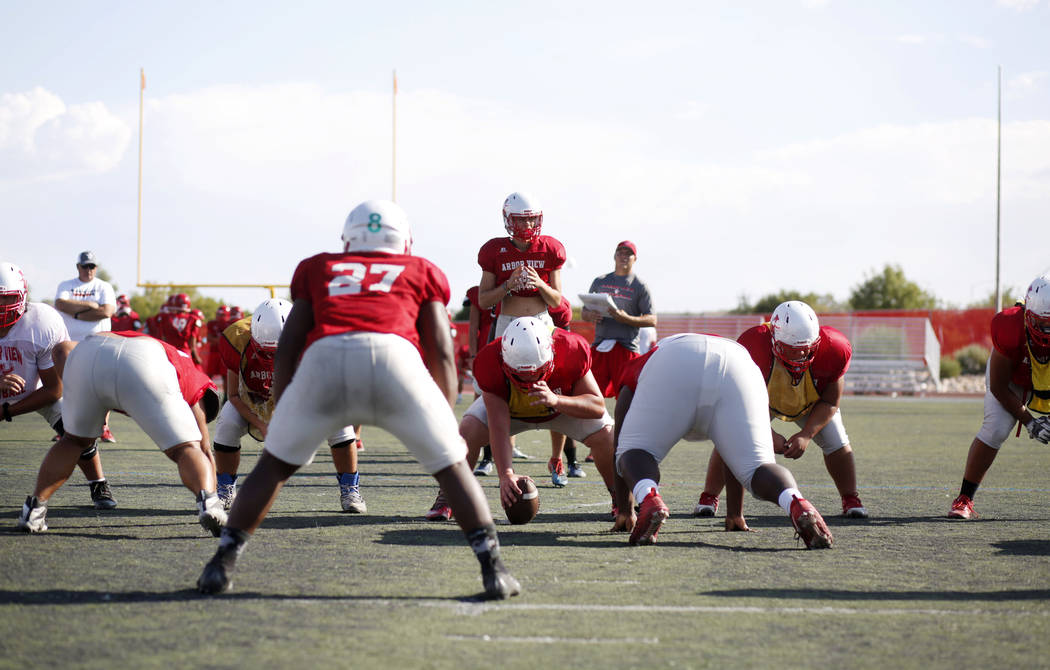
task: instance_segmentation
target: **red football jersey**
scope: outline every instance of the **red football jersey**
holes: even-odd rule
[[[479,289],[478,285],[468,289],[466,296],[474,308],[478,309],[479,313],[478,330],[478,341],[475,346],[475,352],[489,342],[489,335],[492,325],[498,317],[501,302],[488,309],[481,309],[478,302]]]
[[[217,389],[211,381],[196,365],[190,356],[165,342],[158,340],[164,348],[168,360],[175,369],[177,375],[181,393],[188,404],[192,405],[200,401],[207,389]],[[113,334],[123,337],[151,337],[143,333],[132,331],[120,331]]]
[[[823,393],[828,386],[842,377],[848,369],[853,350],[847,338],[837,329],[827,326],[821,326],[819,330],[820,334],[820,342],[815,356],[809,370],[818,393]],[[754,361],[762,372],[764,380],[768,381],[773,367],[774,357],[772,349],[773,343],[773,335],[771,327],[767,323],[748,329],[738,337],[737,341],[746,348]]]
[[[568,329],[572,319],[572,308],[567,298],[563,294],[561,302],[557,308],[548,308],[548,312],[556,328]]]
[[[155,333],[151,322],[150,334],[181,351],[190,352],[190,340],[198,335],[202,324],[195,316],[188,312],[163,312],[154,317],[157,328]]]
[[[431,262],[422,257],[374,252],[350,252],[346,253],[322,253],[301,261],[292,277],[291,300],[308,300],[312,305],[315,324],[308,336],[306,346],[323,337],[348,332],[392,333],[403,337],[420,349],[420,338],[415,326],[422,304],[435,301],[444,306],[450,301],[450,289],[444,273]]]
[[[591,360],[589,343],[580,335],[556,328],[552,333],[554,357],[554,369],[547,381],[549,388],[556,394],[570,394],[576,383],[587,374],[590,368]],[[502,338],[497,338],[479,351],[475,359],[474,368],[475,378],[481,390],[495,394],[510,403],[513,395],[519,391],[509,383],[502,368],[501,342]],[[551,411],[545,416],[516,416],[512,409],[511,417],[531,422],[541,422],[557,416],[557,412]]]
[[[138,313],[133,310],[127,310],[129,311],[116,313],[111,319],[111,330],[116,331],[140,331],[143,326],[142,322]]]
[[[483,271],[494,273],[497,286],[506,281],[517,267],[527,264],[533,267],[544,281],[549,283],[551,271],[560,269],[566,261],[566,252],[564,246],[556,239],[550,236],[540,235],[535,238],[523,252],[511,243],[511,238],[505,237],[491,239],[482,246],[478,255],[478,262]],[[529,289],[513,292],[518,296],[538,296],[538,289]]]
[[[614,386],[616,390],[616,396],[625,387],[629,388],[632,392],[636,391],[639,376],[644,366],[649,359],[657,350],[659,346],[654,346],[645,354],[635,357],[624,364],[619,371],[619,379],[614,381]]]
[[[1003,310],[993,317],[991,323],[991,335],[994,349],[1014,363],[1014,371],[1010,381],[1025,390],[1033,389],[1031,367],[1027,342],[1026,329],[1024,321],[1024,308],[1020,306],[1015,306]]]

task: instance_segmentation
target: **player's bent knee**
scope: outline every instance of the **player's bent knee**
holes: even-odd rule
[[[215,442],[217,443],[213,443],[213,447],[214,451],[224,453],[235,453],[240,451],[241,447],[239,444],[234,446],[222,444]]]

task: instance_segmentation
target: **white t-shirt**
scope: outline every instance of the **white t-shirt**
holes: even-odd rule
[[[4,374],[15,373],[27,381],[23,393],[9,395],[0,390],[0,402],[16,403],[40,387],[39,370],[53,368],[52,351],[57,343],[69,340],[68,333],[59,312],[49,305],[41,303],[30,303],[22,317],[15,323],[7,334],[0,339],[0,373]]]
[[[91,282],[81,282],[78,277],[65,281],[60,284],[56,293],[56,299],[96,302],[99,306],[108,305],[116,305],[114,289],[109,283],[96,277]],[[73,315],[62,312],[61,315],[64,321],[71,340],[79,342],[92,333],[111,330],[111,323],[109,317],[96,321],[74,319]]]
[[[645,354],[656,344],[657,338],[657,331],[655,327],[643,327],[639,329],[639,354]]]

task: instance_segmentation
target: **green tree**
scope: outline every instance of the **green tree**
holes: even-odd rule
[[[1023,299],[1023,293],[1019,292],[1014,286],[1008,286],[1003,288],[1001,295],[1002,308],[1010,307],[1017,301]],[[967,305],[968,308],[994,308],[996,307],[994,290],[985,299],[972,302]]]
[[[753,304],[749,302],[746,296],[739,296],[737,307],[730,312],[734,314],[769,314],[780,304],[787,301],[796,300],[804,302],[814,309],[814,311],[823,313],[843,311],[848,307],[835,300],[831,294],[817,294],[812,292],[804,294],[794,290],[783,290],[777,293],[769,294],[759,299]]]
[[[853,288],[849,301],[853,310],[897,309],[935,309],[938,305],[937,298],[921,289],[917,284],[907,279],[900,266],[887,264],[881,272],[873,272],[860,284]]]
[[[218,299],[202,295],[196,288],[181,286],[172,287],[153,287],[147,288],[141,293],[129,296],[132,308],[144,319],[156,315],[169,296],[178,293],[186,293],[189,297],[193,308],[201,309],[207,320],[213,318],[217,307],[222,304],[232,304],[222,299]],[[251,314],[250,309],[244,309],[245,316]]]

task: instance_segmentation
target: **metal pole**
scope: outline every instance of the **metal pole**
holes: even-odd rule
[[[1001,183],[1001,72],[1001,66],[998,67],[997,87],[998,91],[997,104],[997,155],[996,178],[996,247],[995,270],[995,309],[997,314],[1002,308],[1002,301],[1000,277],[1000,250],[1001,238],[1000,215]]]
[[[138,173],[137,216],[137,286],[142,286],[141,269],[141,239],[142,217],[142,188],[143,180],[142,176],[143,154],[143,111],[145,82],[144,69],[140,68],[140,89],[139,140]]]

